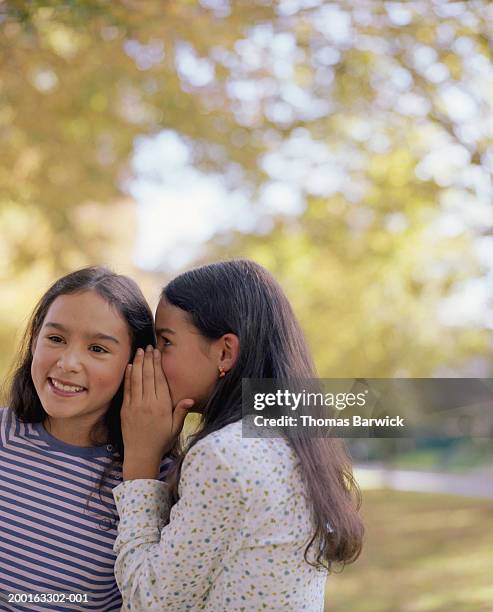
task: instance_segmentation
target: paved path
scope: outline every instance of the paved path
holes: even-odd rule
[[[407,491],[426,492],[493,499],[493,471],[491,467],[462,474],[389,469],[381,467],[359,465],[355,467],[355,476],[362,489],[388,488],[396,490]]]

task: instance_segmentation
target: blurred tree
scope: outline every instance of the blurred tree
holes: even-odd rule
[[[265,263],[286,285],[315,352],[320,373],[327,376],[367,376],[492,375],[491,329],[485,329],[487,312],[472,323],[455,312],[450,325],[444,316],[444,302],[453,296],[464,294],[473,278],[491,284],[493,211],[492,207],[493,129],[492,4],[484,2],[412,2],[345,2],[313,4],[295,12],[295,3],[284,3],[285,10],[293,9],[283,30],[272,37],[257,35],[257,47],[275,47],[275,41],[291,51],[285,54],[284,81],[278,78],[277,95],[263,97],[263,112],[284,130],[273,131],[271,124],[264,133],[266,151],[259,160],[267,182],[277,195],[277,209],[293,201],[299,205],[298,215],[261,212],[258,235],[222,236],[214,257],[246,255]],[[266,71],[268,52],[258,63]],[[251,35],[250,54],[255,48],[255,35]],[[260,80],[259,73],[250,75],[252,82]]]
[[[126,175],[128,160],[136,136],[169,127],[203,143],[205,148],[224,143],[227,133],[233,129],[233,117],[222,108],[205,110],[203,106],[204,88],[189,81],[197,72],[190,73],[187,64],[199,69],[202,61],[205,70],[214,68],[197,56],[220,46],[233,46],[249,19],[262,20],[272,12],[260,4],[241,5],[226,19],[217,18],[214,11],[194,3],[128,2],[66,1],[54,2],[0,2],[0,12],[1,136],[4,143],[0,150],[0,203],[1,207],[22,206],[27,220],[35,209],[51,232],[50,249],[56,270],[70,268],[73,250],[78,251],[93,260],[101,245],[96,234],[92,240],[82,239],[72,213],[74,207],[87,200],[106,202],[117,196]],[[31,265],[36,260],[36,252],[26,239],[12,243],[9,250],[14,268]],[[212,82],[205,88],[220,101],[218,87]],[[25,224],[23,234],[30,237],[29,224]],[[226,130],[220,133],[215,127],[219,122]]]
[[[251,234],[218,239],[215,254],[248,255],[266,263],[287,286],[313,345],[321,373],[329,375],[429,375],[440,363],[458,367],[468,356],[486,351],[490,338],[480,324],[446,326],[438,315],[441,302],[470,280],[485,274],[487,266],[477,253],[479,243],[491,253],[492,86],[493,8],[488,1],[460,2],[416,0],[404,2],[288,0],[272,3],[262,1],[194,0],[171,3],[125,1],[114,3],[94,0],[2,1],[0,7],[0,220],[3,232],[3,277],[18,277],[43,264],[49,276],[97,259],[108,238],[106,228],[85,232],[77,208],[91,202],[111,202],[129,179],[129,158],[136,137],[172,128],[186,138],[198,168],[221,173],[228,187],[249,192],[257,224]],[[290,201],[293,214],[283,212]]]

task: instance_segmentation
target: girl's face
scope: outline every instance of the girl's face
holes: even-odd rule
[[[193,399],[195,403],[194,410],[200,411],[213,391],[219,373],[218,369],[221,353],[220,341],[212,341],[203,337],[190,321],[186,312],[170,304],[163,299],[159,303],[156,313],[156,326],[157,346],[162,354],[162,367],[168,382],[173,405],[177,404],[181,399]]]
[[[54,300],[48,311],[32,347],[33,355],[31,370],[32,379],[44,410],[52,419],[72,419],[74,423],[91,425],[100,420],[107,410],[121,383],[130,354],[131,346],[126,320],[105,300],[94,291],[88,290],[77,294],[61,295]]]

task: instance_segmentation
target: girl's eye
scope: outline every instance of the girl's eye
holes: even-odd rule
[[[53,335],[51,335],[47,337],[48,339],[49,340],[55,343],[59,343],[63,342],[63,339],[61,337]]]
[[[104,348],[98,345],[94,345],[90,347],[90,350],[93,352],[102,354],[103,353],[108,353],[108,351]]]
[[[171,341],[166,337],[164,336],[162,336],[160,337],[161,345],[165,346],[169,346],[171,345]]]

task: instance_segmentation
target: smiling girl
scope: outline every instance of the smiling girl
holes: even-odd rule
[[[52,610],[85,609],[109,612],[120,609],[121,599],[113,574],[115,556],[112,549],[116,533],[116,516],[111,490],[121,479],[123,448],[119,413],[123,396],[122,382],[126,366],[138,348],[154,344],[153,320],[149,307],[137,285],[130,279],[101,268],[86,268],[58,279],[40,300],[33,314],[10,388],[9,408],[0,410],[0,589],[2,593],[1,610]],[[161,478],[170,461],[160,461]]]
[[[115,573],[123,595],[124,609],[135,611],[155,610],[224,612],[241,611],[323,611],[326,574],[335,565],[355,561],[362,547],[363,525],[357,511],[359,494],[351,473],[351,463],[340,441],[334,438],[313,438],[301,429],[268,439],[242,437],[242,379],[270,378],[288,380],[314,377],[313,365],[301,331],[282,289],[265,269],[251,261],[231,261],[209,265],[182,274],[165,287],[155,317],[159,351],[138,351],[133,365],[127,367],[122,422],[125,445],[124,482],[113,490],[120,517]],[[194,410],[201,413],[201,425],[178,464],[168,486],[156,480],[160,457],[173,443],[182,426],[187,397],[195,403]]]

